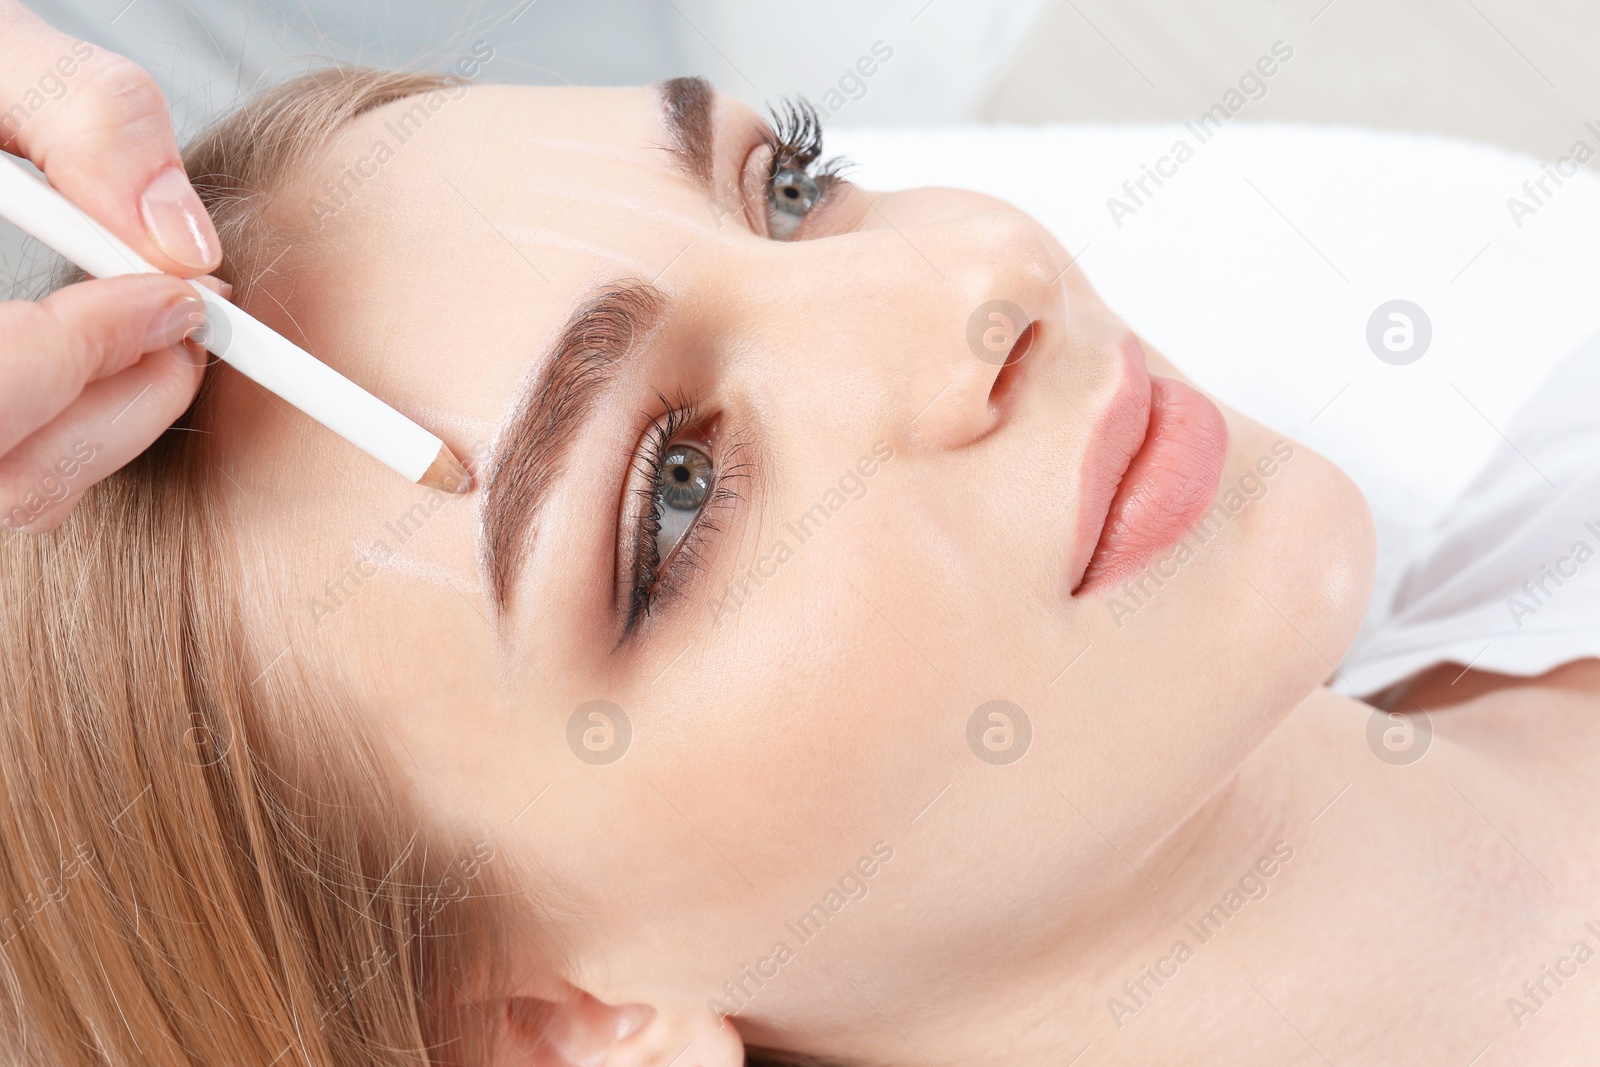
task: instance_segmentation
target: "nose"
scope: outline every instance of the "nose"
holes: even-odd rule
[[[899,240],[913,257],[903,264],[907,279],[921,277],[921,284],[904,285],[898,297],[912,308],[918,324],[904,344],[882,347],[883,357],[903,364],[886,368],[906,385],[896,407],[898,435],[907,448],[932,450],[960,448],[985,437],[1004,417],[1004,394],[1016,364],[1026,356],[1037,335],[1062,321],[1061,267],[1036,222],[999,202],[975,212],[969,198],[964,210],[917,227],[901,227]]]

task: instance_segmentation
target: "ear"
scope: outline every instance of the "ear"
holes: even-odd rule
[[[492,1067],[668,1067],[743,1067],[745,1047],[736,1029],[701,1004],[682,1002],[608,1004],[564,982],[561,989],[544,987],[542,996],[518,995],[504,999]]]

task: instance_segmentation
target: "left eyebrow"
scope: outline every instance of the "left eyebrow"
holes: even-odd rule
[[[534,531],[535,519],[563,473],[572,444],[594,415],[603,394],[618,380],[621,361],[641,350],[645,338],[663,318],[668,302],[665,293],[649,284],[624,281],[594,291],[568,319],[542,371],[529,383],[500,439],[484,482],[482,552],[496,609],[505,611]]]
[[[707,194],[712,194],[715,153],[715,134],[711,119],[714,91],[707,80],[697,77],[678,77],[661,82],[655,87],[663,110],[663,122],[671,140],[667,147],[681,168],[699,183]]]

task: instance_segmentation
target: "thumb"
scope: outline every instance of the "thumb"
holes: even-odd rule
[[[0,2],[0,148],[31,159],[61,192],[161,270],[190,277],[212,271],[220,264],[221,252],[216,230],[184,172],[163,94],[151,75],[128,59],[57,32],[11,0]]]

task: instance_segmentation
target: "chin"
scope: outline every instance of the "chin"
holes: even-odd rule
[[[1135,729],[1157,743],[1143,763],[1141,792],[1149,801],[1128,839],[1151,848],[1232,779],[1259,745],[1331,676],[1359,630],[1372,589],[1375,560],[1375,532],[1366,500],[1352,481],[1327,459],[1290,440],[1294,455],[1261,503],[1247,536],[1241,538],[1204,604],[1187,604],[1184,629],[1194,637],[1178,661],[1188,668],[1183,695],[1159,717],[1145,716]],[[1267,434],[1266,444],[1287,440],[1279,435]]]
[[[1197,576],[1202,584],[1161,629],[1168,661],[1184,661],[1200,685],[1193,697],[1200,722],[1210,724],[1187,739],[1224,766],[1239,760],[1332,674],[1357,635],[1372,591],[1375,565],[1375,534],[1370,511],[1357,485],[1330,461],[1302,444],[1229,413],[1233,442],[1217,496],[1219,505],[1237,504],[1240,510],[1225,522],[1235,528],[1233,538],[1216,537],[1200,551],[1211,556],[1212,567]]]
[[[1273,609],[1267,627],[1278,631],[1285,655],[1279,672],[1284,715],[1328,679],[1357,636],[1373,589],[1377,540],[1370,510],[1357,485],[1333,463],[1304,445],[1289,441],[1295,453],[1291,474],[1280,487],[1279,507],[1265,514],[1254,564],[1245,575],[1258,592],[1244,591],[1269,600]]]

